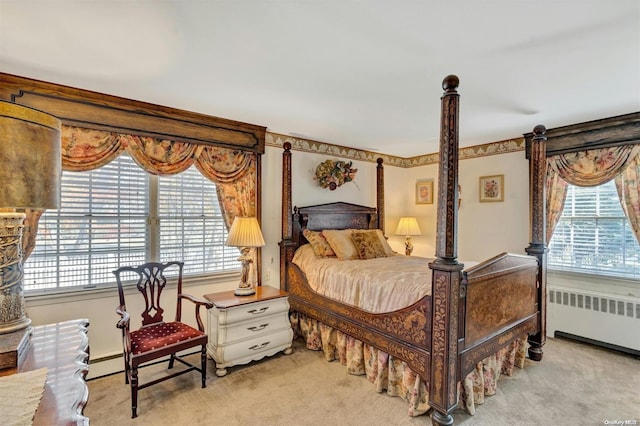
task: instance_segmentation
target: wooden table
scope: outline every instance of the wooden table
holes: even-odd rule
[[[24,360],[19,367],[19,372],[24,372],[46,367],[48,371],[47,378],[42,398],[34,419],[34,425],[89,425],[89,419],[82,414],[88,399],[88,388],[84,379],[88,373],[89,351],[89,342],[87,333],[89,321],[85,319],[75,320],[33,327],[29,347]]]

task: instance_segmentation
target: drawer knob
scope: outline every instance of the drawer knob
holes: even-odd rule
[[[269,323],[264,323],[266,324],[260,324],[262,325],[249,327],[247,329],[251,331],[259,331],[264,329],[269,326]]]
[[[263,307],[259,309],[252,309],[248,311],[248,313],[253,314],[260,314],[268,310],[268,305],[267,307]]]
[[[259,345],[254,345],[248,348],[248,349],[253,350],[259,350],[263,349],[270,344],[270,340]]]

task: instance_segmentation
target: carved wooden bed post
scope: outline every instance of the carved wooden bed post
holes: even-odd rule
[[[458,170],[458,120],[459,96],[456,90],[459,83],[458,76],[450,75],[443,80],[444,93],[441,99],[442,104],[440,146],[436,246],[436,260],[429,264],[432,274],[433,289],[432,294],[432,320],[431,353],[429,388],[429,405],[433,408],[432,425],[453,425],[451,413],[457,406],[458,366],[458,309],[462,264],[457,261]]]
[[[281,220],[282,228],[282,239],[279,244],[280,246],[280,289],[288,291],[288,284],[286,270],[286,260],[292,258],[293,254],[294,243],[292,240],[292,224],[291,220],[292,206],[292,178],[291,155],[291,143],[285,142],[283,146],[284,150],[282,157],[282,214]]]
[[[377,166],[376,173],[377,185],[376,196],[377,202],[376,209],[377,207],[378,229],[382,229],[383,235],[385,230],[384,188],[384,175],[383,158],[377,158]]]
[[[534,128],[529,159],[529,171],[531,230],[531,244],[524,250],[530,255],[537,257],[539,266],[537,295],[539,315],[538,333],[529,337],[528,342],[530,346],[528,351],[530,360],[540,361],[543,356],[542,348],[546,342],[546,223],[546,145],[546,129],[543,125],[539,125]]]

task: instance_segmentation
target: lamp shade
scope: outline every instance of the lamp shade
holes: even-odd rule
[[[60,203],[61,153],[61,124],[60,120],[46,113],[14,103],[0,101],[0,208],[34,208],[39,209],[58,208]]]
[[[260,247],[266,245],[256,217],[243,217],[237,216],[234,220],[229,232],[226,243],[227,246],[242,247]]]
[[[401,217],[398,226],[396,230],[396,235],[413,236],[417,236],[422,235],[418,225],[417,221],[415,217]]]

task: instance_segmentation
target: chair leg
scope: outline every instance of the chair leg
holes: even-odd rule
[[[168,368],[171,369],[173,368],[176,354],[171,354],[170,357],[169,361],[169,365]]]
[[[201,372],[202,388],[206,388],[206,363],[207,359],[206,352],[206,345],[202,345],[201,356]]]
[[[137,418],[137,407],[138,385],[138,370],[136,366],[131,369],[131,387],[132,409],[132,418]]]
[[[130,365],[128,361],[128,358],[126,353],[125,352],[123,356],[124,362],[125,380],[125,384],[129,384],[129,377],[130,369]]]

